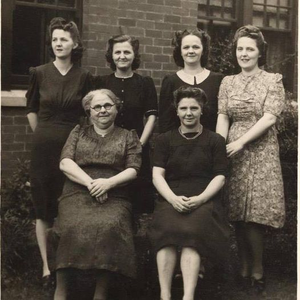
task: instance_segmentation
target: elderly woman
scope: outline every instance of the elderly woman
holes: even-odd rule
[[[116,127],[114,122],[121,104],[119,99],[109,90],[102,89],[90,92],[82,101],[84,109],[88,113],[92,124],[84,127],[76,126],[70,135],[63,149],[61,156],[60,168],[68,178],[64,186],[63,193],[59,200],[58,215],[54,228],[60,238],[57,253],[57,286],[54,299],[58,300],[67,299],[67,281],[71,268],[80,269],[96,269],[97,282],[94,299],[105,300],[110,277],[114,272],[131,278],[135,276],[135,257],[131,224],[131,204],[128,194],[128,183],[136,178],[141,162],[141,146],[136,132]]]
[[[55,60],[43,65],[30,69],[30,81],[28,91],[26,95],[27,101],[27,115],[30,126],[33,131],[33,145],[31,153],[30,178],[32,198],[36,214],[36,233],[43,264],[43,280],[46,285],[50,280],[50,272],[47,257],[47,240],[46,233],[48,228],[52,226],[53,221],[57,214],[57,199],[61,194],[65,177],[59,169],[59,160],[61,151],[71,131],[79,121],[84,114],[81,104],[81,100],[92,88],[92,75],[78,65],[82,56],[83,48],[78,29],[74,22],[67,22],[62,18],[53,18],[50,23],[48,30],[50,49],[50,54]]]
[[[205,68],[208,62],[210,46],[210,38],[207,33],[200,29],[176,31],[172,43],[174,47],[173,56],[175,62],[177,66],[182,68],[174,74],[168,75],[163,79],[160,95],[159,106],[159,129],[161,133],[176,128],[180,125],[173,104],[173,92],[182,86],[188,86],[201,88],[207,95],[209,105],[206,107],[206,111],[201,120],[204,127],[212,131],[215,131],[217,119],[217,112],[218,108],[217,99],[220,84],[223,77],[222,74],[213,72]]]
[[[142,76],[133,71],[138,69],[141,63],[139,51],[139,40],[133,37],[126,35],[118,35],[109,39],[106,55],[106,59],[114,73],[108,75],[96,77],[95,82],[96,88],[106,88],[112,90],[122,101],[122,109],[116,119],[116,125],[129,130],[134,129],[136,130],[143,148],[142,157],[142,167],[138,177],[131,189],[131,196],[135,205],[135,209],[141,212],[146,212],[153,211],[153,197],[151,197],[154,189],[151,183],[151,172],[149,152],[150,148],[148,142],[154,129],[156,118],[158,114],[157,96],[155,86],[151,77],[147,76]],[[149,194],[150,198],[144,197]]]
[[[205,257],[221,264],[226,259],[229,230],[226,221],[223,216],[219,192],[224,185],[227,168],[227,161],[225,145],[225,140],[219,135],[204,128],[200,121],[204,105],[207,99],[203,90],[195,87],[181,87],[174,94],[174,103],[181,124],[179,128],[163,133],[157,138],[154,153],[153,182],[160,195],[155,208],[152,225],[149,231],[156,255],[161,292],[160,296],[162,300],[170,300],[172,279],[177,259],[178,250],[181,250],[180,266],[182,272],[184,287],[184,300],[193,300],[200,267],[201,259]]]
[[[265,289],[265,276],[263,266],[263,237],[265,225],[279,228],[283,226],[285,217],[285,210],[283,185],[277,137],[275,126],[276,120],[284,108],[285,98],[281,75],[269,73],[259,68],[266,63],[267,44],[260,30],[256,26],[248,25],[238,29],[234,37],[233,46],[234,55],[241,69],[239,74],[225,77],[221,85],[219,96],[219,113],[217,127],[217,132],[227,140],[227,153],[231,163],[228,185],[228,198],[229,218],[235,225],[239,252],[241,261],[240,280],[246,282],[251,279],[253,285],[259,293]]]

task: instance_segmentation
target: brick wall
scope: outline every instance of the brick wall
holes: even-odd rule
[[[2,146],[1,150],[2,176],[3,178],[7,178],[11,175],[13,170],[16,168],[18,159],[22,161],[28,160],[30,156],[30,150],[32,138],[32,132],[26,117],[26,111],[24,107],[2,107],[1,124],[1,130]]]
[[[94,74],[107,74],[112,72],[107,66],[104,55],[105,55],[106,41],[113,35],[120,34],[120,26],[123,33],[134,36],[139,39],[142,62],[138,72],[143,75],[148,75],[152,77],[159,93],[162,78],[167,74],[178,70],[174,62],[173,63],[171,41],[174,31],[189,28],[195,28],[197,25],[197,0],[90,0],[84,1],[83,24],[83,38],[86,49],[82,63],[83,66],[88,69]]]

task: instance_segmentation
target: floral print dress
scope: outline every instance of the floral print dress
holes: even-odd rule
[[[228,212],[230,221],[238,221],[253,222],[278,228],[284,226],[285,214],[285,209],[283,185],[276,128],[273,125],[269,130],[257,139],[249,144],[239,153],[230,159],[230,174],[227,187]],[[285,98],[281,75],[268,73],[262,70],[252,76],[247,77],[242,74],[224,77],[221,85],[219,95],[219,108],[218,113],[228,115],[230,122],[230,126],[227,143],[235,141],[243,135],[262,117],[264,113],[269,113],[278,117],[284,108],[285,102]]]

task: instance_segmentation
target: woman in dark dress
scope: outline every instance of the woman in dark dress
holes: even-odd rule
[[[173,39],[172,43],[174,47],[173,56],[176,65],[183,68],[174,74],[168,75],[163,79],[160,95],[159,106],[159,131],[162,133],[178,127],[180,124],[176,115],[176,111],[173,105],[173,92],[182,86],[188,86],[199,87],[206,93],[208,100],[208,104],[205,109],[207,110],[201,119],[203,126],[211,131],[215,131],[217,119],[217,114],[218,108],[217,99],[220,84],[223,77],[222,74],[218,73],[212,72],[205,68],[208,62],[210,45],[210,38],[207,33],[199,29],[190,30],[177,31]]]
[[[84,108],[89,115],[92,124],[82,127],[78,125],[72,131],[62,151],[60,167],[67,177],[62,195],[59,199],[58,216],[54,225],[54,230],[60,238],[56,256],[57,284],[54,300],[66,300],[68,292],[67,283],[71,272],[75,269],[96,270],[97,281],[94,299],[105,300],[107,296],[107,288],[112,274],[119,274],[131,278],[135,277],[136,273],[135,258],[132,227],[131,204],[128,193],[128,183],[136,178],[141,162],[141,154],[142,150],[136,131],[131,131],[115,126],[114,121],[121,105],[120,101],[110,90],[103,89],[90,92],[82,101]]]
[[[32,196],[36,214],[36,233],[43,264],[43,279],[46,283],[51,278],[47,260],[46,243],[46,231],[51,225],[57,214],[57,200],[61,193],[64,182],[64,175],[59,169],[59,159],[62,148],[70,132],[79,121],[84,112],[81,106],[81,99],[88,93],[91,88],[92,77],[90,73],[80,67],[76,64],[81,57],[83,49],[77,26],[74,22],[67,23],[63,18],[55,18],[50,22],[49,33],[51,51],[54,61],[38,67],[30,69],[30,82],[28,91],[26,95],[27,101],[28,120],[33,131],[33,145],[31,155],[30,178]]]
[[[227,257],[229,227],[223,215],[219,192],[224,184],[227,170],[227,163],[225,141],[221,136],[204,128],[200,122],[201,115],[206,98],[204,91],[195,87],[181,87],[174,94],[174,101],[180,122],[180,127],[162,134],[157,138],[154,153],[153,182],[160,195],[155,207],[152,225],[149,233],[156,255],[162,300],[170,300],[172,279],[177,259],[178,250],[181,250],[180,266],[182,272],[184,287],[184,300],[193,300],[202,257],[205,257],[221,264]]]
[[[151,171],[149,153],[149,146],[148,142],[153,131],[158,113],[157,96],[153,79],[147,76],[142,76],[134,72],[138,69],[140,64],[139,45],[139,40],[127,35],[117,35],[108,40],[108,48],[106,54],[106,59],[114,73],[104,76],[99,76],[95,78],[95,82],[96,88],[104,88],[112,90],[122,101],[123,106],[116,119],[116,125],[129,130],[134,129],[136,130],[143,148],[142,168],[138,178],[134,183],[131,197],[135,205],[135,209],[139,211],[153,211],[153,199],[149,199],[145,198],[146,194],[152,195],[153,191],[151,180]]]

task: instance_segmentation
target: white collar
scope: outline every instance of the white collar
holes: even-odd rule
[[[185,73],[183,69],[180,70],[176,73],[181,80],[188,84],[193,85],[194,85],[196,78],[196,83],[199,84],[205,80],[210,74],[210,70],[209,70],[205,68],[200,73],[193,75],[192,75]]]

